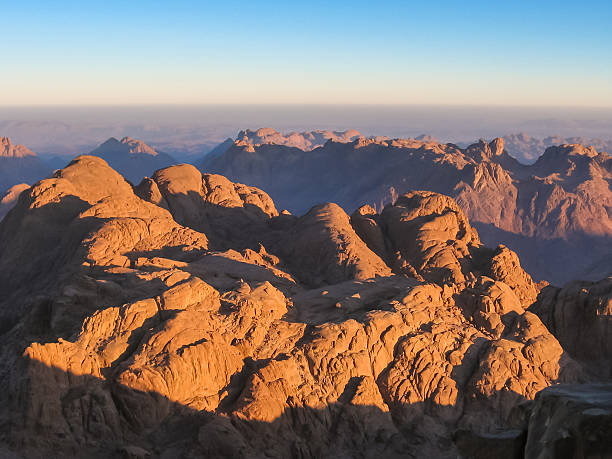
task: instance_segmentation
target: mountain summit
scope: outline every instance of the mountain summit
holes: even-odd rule
[[[178,163],[175,159],[166,153],[160,152],[143,142],[139,140],[124,136],[121,140],[111,137],[88,154],[100,157],[104,159],[113,167],[133,183],[138,183],[143,177],[152,175],[154,171]]]

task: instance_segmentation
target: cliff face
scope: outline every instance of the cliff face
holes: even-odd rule
[[[379,212],[366,205],[349,217],[337,204],[319,204],[300,218],[280,212],[266,192],[184,165],[161,169],[134,188],[98,157],[83,156],[26,191],[0,225],[0,317],[1,321],[0,410],[2,440],[25,457],[38,457],[51,450],[68,457],[314,457],[458,457],[452,434],[458,429],[481,435],[498,429],[523,428],[528,424],[523,407],[540,390],[556,382],[580,382],[598,379],[586,370],[584,355],[567,353],[561,335],[557,339],[530,308],[540,289],[522,268],[516,254],[504,246],[487,248],[456,201],[430,190],[403,194]]]
[[[266,190],[280,207],[301,214],[314,202],[332,201],[351,211],[366,203],[379,209],[409,190],[421,189],[450,195],[479,230],[484,241],[491,245],[506,243],[518,252],[530,272],[539,278],[560,284],[575,278],[598,279],[611,273],[603,261],[612,251],[612,160],[609,155],[578,144],[550,147],[533,165],[527,166],[519,163],[505,152],[503,139],[496,139],[490,143],[482,141],[463,149],[452,144],[402,139],[360,139],[343,143],[331,140],[321,147],[305,152],[298,148],[268,143],[246,145],[239,140],[222,155],[210,159],[201,167],[207,172],[220,173],[233,180],[249,182]]]

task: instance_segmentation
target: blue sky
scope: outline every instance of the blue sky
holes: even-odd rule
[[[612,107],[612,1],[566,2],[562,1],[452,2],[368,1],[286,2],[128,1],[122,2],[0,1],[0,105],[63,104],[266,103],[447,104],[577,106]]]

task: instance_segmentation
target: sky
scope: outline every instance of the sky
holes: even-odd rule
[[[0,106],[52,105],[243,104],[396,104],[612,107],[612,2],[608,1],[420,1],[214,1],[107,1],[103,2],[0,0]]]

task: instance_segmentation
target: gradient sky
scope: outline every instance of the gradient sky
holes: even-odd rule
[[[132,1],[0,1],[0,105],[79,104],[357,103],[362,104],[439,104],[585,106],[612,107],[612,1],[555,1],[336,1]]]

